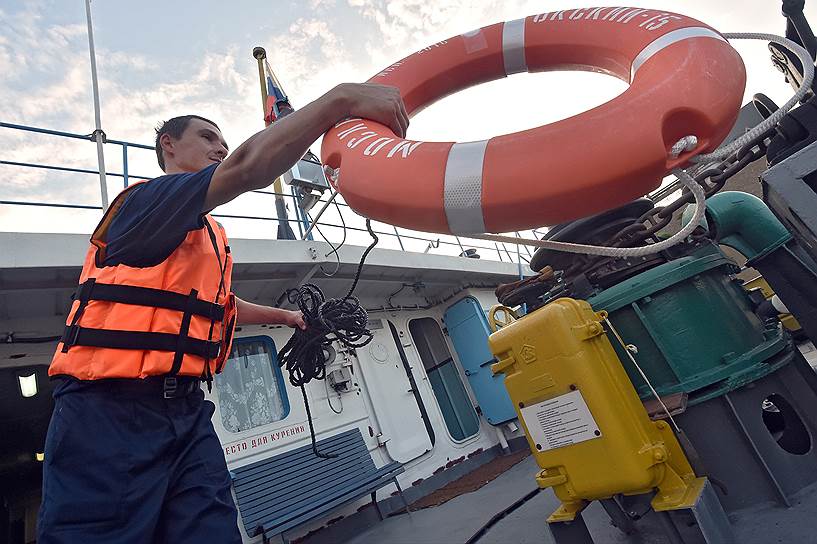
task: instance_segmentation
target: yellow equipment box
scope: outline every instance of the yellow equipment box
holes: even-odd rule
[[[656,511],[691,507],[706,480],[695,476],[669,425],[663,421],[651,421],[605,333],[606,312],[595,313],[587,302],[565,298],[553,302],[518,320],[511,320],[512,310],[501,306],[494,307],[489,316],[493,325],[502,311],[508,316],[505,325],[490,336],[489,345],[498,362],[491,366],[495,374],[504,373],[506,386],[527,436],[532,451],[541,469],[536,479],[541,488],[552,487],[563,504],[547,521],[570,521],[583,509],[587,501],[611,497],[616,494],[636,495],[659,490],[651,503]]]

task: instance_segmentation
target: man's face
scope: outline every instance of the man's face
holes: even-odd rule
[[[189,122],[186,128],[179,139],[174,139],[167,134],[163,135],[160,140],[162,145],[167,173],[188,172],[196,172],[208,166],[214,162],[221,162],[227,155],[228,147],[219,129],[211,124],[193,117]]]

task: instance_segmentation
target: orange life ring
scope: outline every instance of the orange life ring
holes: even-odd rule
[[[655,189],[670,170],[687,162],[692,155],[714,150],[734,125],[743,98],[745,70],[740,56],[717,31],[692,18],[662,11],[637,8],[609,7],[556,11],[489,26],[436,43],[388,67],[368,81],[399,87],[409,115],[438,99],[467,87],[521,72],[574,69],[605,72],[631,83],[626,91],[609,102],[562,121],[477,142],[426,142],[400,139],[386,126],[366,119],[348,119],[337,124],[323,137],[322,156],[325,165],[341,169],[335,185],[351,207],[366,217],[416,230],[458,234],[514,231],[564,222],[616,207]],[[669,154],[672,145],[688,134],[698,137],[698,147],[673,159]]]

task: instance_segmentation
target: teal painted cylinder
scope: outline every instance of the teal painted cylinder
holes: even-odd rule
[[[699,250],[696,254],[678,259],[647,271],[612,287],[588,299],[595,311],[608,311],[610,321],[626,343],[637,346],[636,360],[660,396],[683,392],[688,393],[688,404],[694,404],[715,397],[759,378],[775,370],[774,357],[789,345],[789,339],[779,325],[767,326],[753,313],[749,295],[733,275],[739,268],[713,245]],[[650,389],[613,335],[610,339],[639,394],[645,400],[652,397]]]
[[[760,257],[776,249],[792,239],[792,236],[761,199],[748,193],[736,191],[725,191],[710,197],[707,201],[706,215],[702,222],[719,244],[731,247],[742,254],[749,260]],[[693,216],[693,207],[687,207],[682,214],[682,223],[686,224]]]

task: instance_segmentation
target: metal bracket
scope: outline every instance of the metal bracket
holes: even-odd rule
[[[574,520],[561,522],[548,522],[548,526],[555,544],[594,544],[592,537],[582,517],[581,513],[578,513]]]

